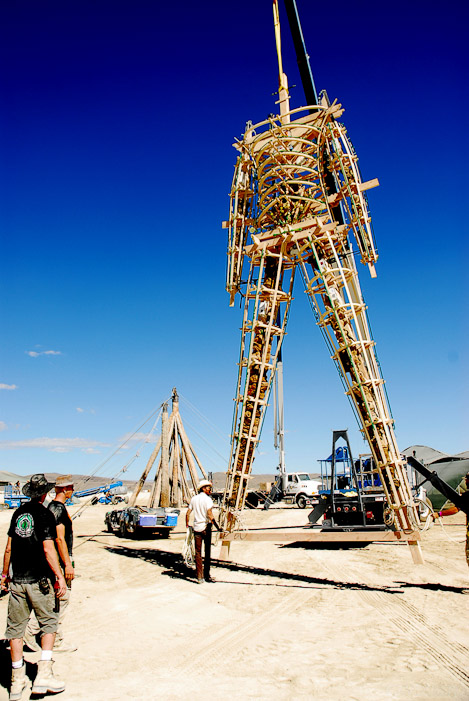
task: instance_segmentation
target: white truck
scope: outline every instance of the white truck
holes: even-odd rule
[[[312,479],[308,473],[302,472],[298,472],[290,473],[286,472],[278,476],[275,483],[261,483],[259,490],[249,492],[246,499],[248,507],[257,507],[259,503],[264,503],[264,508],[269,508],[270,504],[279,501],[289,502],[291,503],[295,502],[299,508],[304,508],[311,503],[313,498],[317,499],[318,493],[322,486],[322,481],[319,479]]]
[[[321,480],[316,480],[311,478],[308,473],[300,472],[293,473],[285,473],[286,478],[283,499],[285,501],[295,501],[299,508],[305,508],[312,496],[317,496],[319,489],[321,489],[322,484]]]

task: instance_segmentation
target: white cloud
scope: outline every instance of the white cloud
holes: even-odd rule
[[[7,426],[5,422],[1,421],[0,422],[0,431],[3,431],[7,429]]]
[[[82,453],[83,452],[87,454],[99,454],[103,451],[98,450],[94,448],[85,448],[87,449],[83,449]]]
[[[122,437],[118,438],[118,443],[127,443],[119,449],[121,450],[127,450],[131,446],[137,443],[144,441],[152,443],[156,442],[155,434],[153,434],[149,441],[147,441],[148,433],[138,432],[134,434],[130,433],[125,433]]]
[[[0,383],[0,390],[14,390],[18,388],[17,385],[14,384],[10,385],[2,383]]]
[[[158,434],[153,434],[148,441],[148,433],[138,432],[134,434],[129,432],[118,438],[118,443],[123,444],[118,448],[117,454],[135,448],[136,444],[145,442],[150,443],[156,443],[157,437]]]
[[[45,351],[26,351],[26,354],[30,356],[31,357],[37,357],[41,355],[60,355],[63,353],[60,351],[51,350],[47,350]]]
[[[80,438],[54,438],[42,437],[17,441],[0,441],[0,450],[12,450],[32,448],[39,449],[44,449],[50,452],[57,452],[61,453],[70,452],[74,450],[80,450],[83,452],[96,449],[98,447],[111,447],[110,444],[92,440]]]
[[[76,410],[79,413],[83,413],[84,411],[85,410],[79,407],[77,407]]]

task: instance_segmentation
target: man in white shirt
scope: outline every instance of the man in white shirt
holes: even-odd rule
[[[214,524],[218,531],[222,531],[215,520],[212,513],[213,501],[210,496],[212,488],[212,483],[207,480],[201,480],[198,485],[199,493],[192,497],[186,515],[186,527],[189,528],[189,519],[192,512],[194,515],[194,523],[193,528],[194,532],[195,552],[197,578],[198,584],[204,584],[204,579],[208,582],[214,581],[210,576],[210,569],[211,559],[210,555],[211,547],[211,536],[212,524]],[[202,542],[204,542],[204,557],[202,566]]]

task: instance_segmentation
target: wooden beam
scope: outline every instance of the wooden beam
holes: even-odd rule
[[[168,468],[170,495],[170,501],[169,506],[174,507],[175,503],[174,502],[176,498],[175,491],[177,491],[177,464],[176,467],[176,479],[174,479],[175,465],[175,457],[174,443],[171,436],[170,442],[169,461]]]
[[[302,530],[259,530],[237,531],[223,535],[223,541],[266,541],[282,543],[283,542],[359,542],[405,542],[416,543],[421,538],[418,532],[405,533],[388,530],[384,531],[351,531],[347,532],[327,531],[320,531],[315,529],[307,528]]]
[[[160,506],[160,499],[162,483],[162,476],[161,472],[162,466],[162,456],[160,453],[160,458],[155,476],[154,483],[151,491],[149,504],[147,505],[151,508],[154,508],[156,506]],[[169,418],[168,436],[172,435],[173,428],[175,421],[175,417],[172,412]],[[169,470],[168,472],[168,490],[169,488]],[[162,437],[160,436],[159,442],[162,443]]]
[[[161,436],[160,436],[152,453],[148,461],[144,471],[129,501],[129,506],[131,507],[135,506],[136,501],[139,494],[153,465],[160,450],[161,446]]]
[[[379,182],[378,178],[375,178],[370,180],[360,183],[359,188],[361,192],[365,191],[372,188],[379,186]]]
[[[222,542],[218,559],[223,561],[227,561],[229,557],[231,541],[225,538]]]
[[[226,562],[229,558],[231,543],[249,541],[282,543],[287,542],[358,543],[407,542],[410,548],[414,564],[425,564],[420,546],[420,532],[404,533],[400,531],[360,531],[350,532],[320,531],[307,528],[300,531],[286,530],[260,531],[238,531],[224,534],[222,540],[218,559]]]
[[[207,479],[207,474],[200,461],[192,445],[189,442],[189,446],[193,456],[202,474],[204,479]]]
[[[161,492],[161,481],[162,476],[161,465],[161,456],[160,461],[150,496],[148,507],[153,508],[159,505]]]
[[[191,476],[191,479],[193,483],[194,489],[197,489],[198,480],[197,473],[193,457],[196,460],[202,474],[205,479],[207,478],[207,474],[198,459],[186,434],[180,415],[178,413],[177,420],[177,425],[181,439],[181,443],[185,453],[187,462]]]
[[[182,480],[180,480],[180,455],[179,438],[176,425],[175,424],[173,436],[174,437],[172,454],[173,458],[172,481],[171,502],[171,506],[175,507],[179,507],[181,503],[181,499],[180,490],[182,490]]]
[[[181,452],[181,468],[182,490],[182,496],[183,502],[187,504],[190,502],[191,496],[186,474],[187,466],[187,462],[185,456],[184,449]]]
[[[182,421],[178,415],[177,423],[181,440],[182,447],[191,479],[192,485],[196,493],[197,493],[198,478],[196,468],[190,449],[190,444],[188,440],[184,430],[182,426]]]
[[[332,206],[336,205],[338,202],[342,200],[343,196],[342,192],[337,192],[327,196],[327,202]]]
[[[248,256],[261,250],[266,250],[270,248],[275,248],[283,243],[284,239],[288,234],[287,230],[282,235],[275,238],[261,239],[260,237],[256,237],[257,243],[252,244],[245,247],[243,252]],[[314,235],[317,236],[318,229],[320,234],[337,229],[337,222],[325,224],[317,224],[315,228],[311,226],[291,235],[290,243],[295,243]]]
[[[414,564],[424,564],[423,554],[421,550],[420,543],[415,540],[409,540],[408,542]]]
[[[169,428],[168,409],[167,404],[164,404],[162,414],[162,426],[161,465],[161,489],[160,506],[165,507],[170,507],[169,472]]]

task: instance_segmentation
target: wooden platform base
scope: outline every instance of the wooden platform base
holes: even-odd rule
[[[407,533],[399,531],[355,531],[345,532],[316,530],[311,528],[300,529],[302,530],[282,529],[237,531],[225,535],[222,541],[219,558],[221,560],[228,560],[231,542],[253,541],[281,543],[294,542],[352,543],[407,542],[410,547],[413,560],[415,564],[423,564],[423,559],[420,547],[420,535],[418,531]]]

